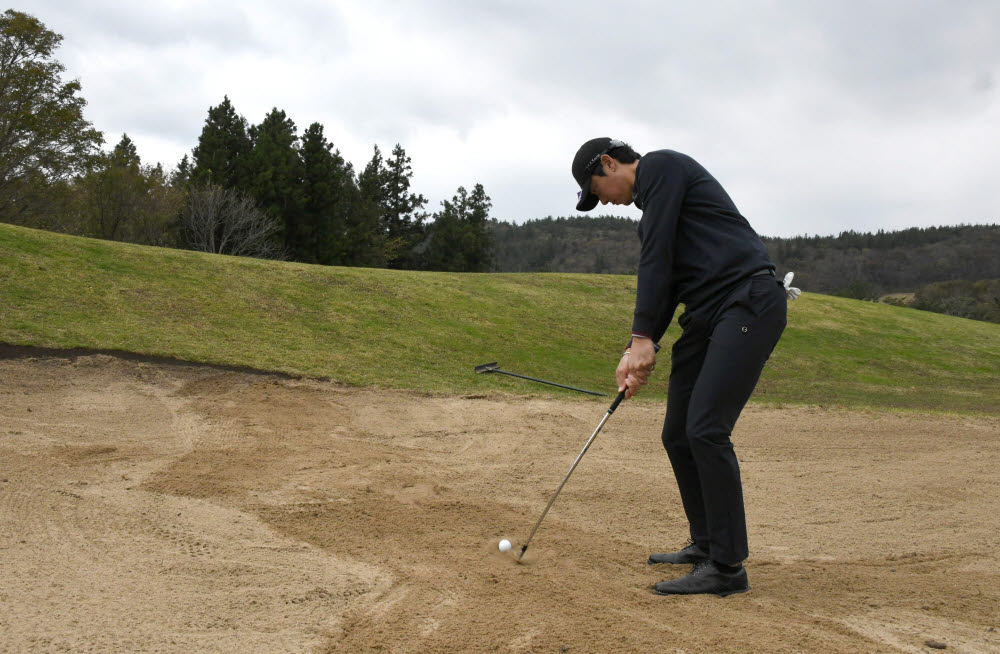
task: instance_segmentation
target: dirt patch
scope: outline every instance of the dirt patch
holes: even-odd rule
[[[609,421],[541,527],[522,566],[495,550],[500,538],[510,538],[517,552],[554,489],[607,408],[605,401],[442,396],[368,389],[195,366],[80,355],[73,358],[25,357],[0,361],[0,611],[0,651],[445,652],[458,651],[539,652],[709,651],[924,652],[929,640],[959,652],[1000,652],[1000,496],[998,419],[749,407],[733,437],[742,463],[751,543],[750,593],[729,598],[653,596],[652,583],[687,571],[645,564],[649,552],[685,544],[686,526],[670,468],[659,442],[663,406],[628,402]]]

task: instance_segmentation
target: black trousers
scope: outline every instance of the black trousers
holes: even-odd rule
[[[689,524],[691,539],[714,560],[732,566],[748,558],[748,546],[740,470],[730,437],[734,425],[757,384],[761,371],[786,326],[787,302],[783,285],[771,275],[747,278],[712,311],[687,311],[678,319],[684,333],[673,346],[667,410],[662,436],[676,479]]]

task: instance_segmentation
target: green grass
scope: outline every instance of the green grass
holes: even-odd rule
[[[0,342],[46,347],[108,349],[334,379],[352,385],[454,393],[480,393],[491,390],[519,393],[570,393],[503,376],[473,374],[474,365],[496,360],[507,370],[613,394],[613,372],[630,329],[635,277],[568,274],[457,274],[328,267],[221,256],[80,238],[0,224]],[[1000,407],[1000,326],[891,306],[806,293],[790,306],[788,328],[766,367],[755,395],[755,401],[997,414]],[[653,382],[640,397],[663,400],[666,392],[668,347]],[[675,323],[662,343],[669,347],[680,333]]]

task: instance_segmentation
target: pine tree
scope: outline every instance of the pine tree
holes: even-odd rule
[[[459,195],[450,202],[444,199],[441,211],[434,214],[434,219],[429,228],[429,240],[421,254],[421,267],[427,270],[453,272],[461,272],[465,270],[466,263],[464,255],[466,231],[462,223]],[[460,187],[459,194],[465,193],[465,189]]]
[[[493,239],[489,216],[491,202],[481,184],[477,184],[470,195],[464,187],[459,187],[451,201],[442,201],[442,210],[435,214],[434,221],[428,229],[429,239],[420,256],[421,267],[430,270],[458,272],[484,272],[493,268]]]
[[[384,161],[380,149],[375,144],[372,157],[358,177],[357,192],[352,210],[352,219],[345,254],[345,262],[351,265],[374,267],[383,267],[396,255],[387,238],[383,223],[386,207],[386,175]]]
[[[141,161],[134,143],[128,136],[127,133],[123,133],[122,138],[114,148],[112,153],[112,157],[116,164],[123,167],[138,170],[141,164]]]
[[[253,146],[249,161],[250,180],[249,185],[250,192],[260,206],[282,223],[281,242],[287,256],[294,261],[311,261],[310,244],[316,240],[310,225],[303,224],[302,207],[303,202],[301,185],[303,174],[303,163],[299,152],[295,123],[282,111],[274,108],[259,125],[251,127],[250,136]]]
[[[470,235],[468,248],[466,252],[466,271],[473,272],[485,272],[491,270],[494,265],[494,246],[491,232],[489,228],[489,214],[492,204],[482,185],[477,183],[466,201],[466,210],[465,217],[467,229]]]
[[[306,233],[311,234],[312,240],[303,246],[308,253],[308,260],[327,265],[345,263],[350,229],[351,207],[356,191],[354,187],[353,168],[324,136],[322,124],[314,123],[303,133],[301,153],[303,162],[302,207],[302,220]]]
[[[385,212],[383,216],[384,231],[396,254],[389,262],[389,266],[395,268],[411,268],[414,264],[413,247],[423,240],[423,223],[427,215],[421,212],[427,201],[422,195],[410,192],[410,181],[413,175],[411,161],[402,146],[397,143],[392,152],[392,156],[385,162]]]
[[[218,106],[209,108],[208,115],[197,145],[193,151],[193,160],[190,181],[199,185],[213,184],[228,188],[247,189],[250,183],[248,165],[252,147],[246,119],[236,113],[227,95]]]
[[[359,176],[359,189],[363,197],[376,206],[381,214],[386,204],[386,176],[384,162],[379,146],[375,145],[373,149],[373,155]]]
[[[189,185],[191,178],[191,165],[187,154],[184,154],[177,167],[170,176],[170,184],[177,189],[183,189]]]

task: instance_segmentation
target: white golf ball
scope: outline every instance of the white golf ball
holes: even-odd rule
[[[509,540],[504,539],[499,542],[499,550],[502,552],[508,552],[511,548],[511,544]]]

